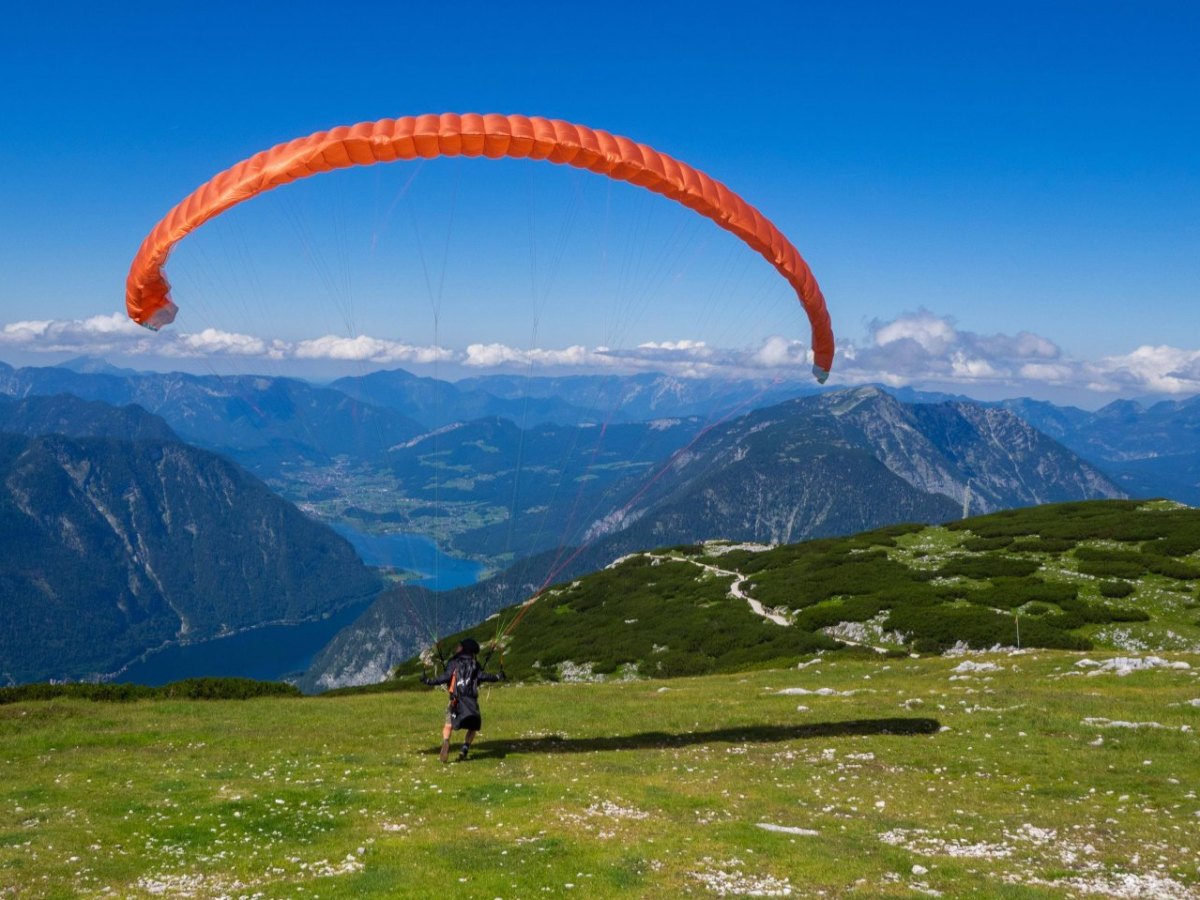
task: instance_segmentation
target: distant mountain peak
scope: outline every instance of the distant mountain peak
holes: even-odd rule
[[[842,415],[849,412],[864,403],[882,399],[892,399],[888,394],[873,384],[860,387],[852,388],[832,392],[827,395],[831,404],[830,409],[833,415]]]
[[[84,355],[67,360],[57,364],[54,368],[66,369],[81,374],[102,374],[122,376],[139,375],[136,370],[114,366],[102,357]]]

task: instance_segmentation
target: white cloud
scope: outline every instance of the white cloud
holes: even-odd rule
[[[973,355],[961,350],[957,350],[950,355],[950,365],[951,371],[956,378],[969,381],[998,378],[1000,373],[987,359]]]
[[[406,363],[426,364],[454,360],[457,354],[445,348],[431,347],[420,347],[361,335],[352,338],[327,335],[319,338],[301,341],[296,344],[290,355],[298,359],[318,359],[367,362],[381,364]]]
[[[800,367],[807,365],[810,359],[810,352],[808,346],[799,341],[778,336],[770,336],[764,340],[761,346],[749,356],[748,363],[770,369],[793,366]]]
[[[1017,369],[1019,378],[1031,382],[1052,385],[1067,385],[1071,384],[1078,368],[1064,363],[1024,363]]]
[[[915,314],[886,323],[875,322],[872,328],[875,346],[882,347],[899,342],[911,342],[927,353],[933,355],[943,354],[956,340],[957,334],[950,320],[938,317],[924,309]]]
[[[280,342],[268,342],[256,337],[207,328],[200,332],[172,334],[163,351],[163,355],[194,357],[221,356],[261,357],[267,359],[283,359],[284,345]]]
[[[1117,391],[1131,387],[1162,393],[1193,393],[1200,390],[1200,350],[1188,350],[1166,346],[1153,347],[1142,345],[1127,355],[1102,358],[1086,366],[1096,390]]]
[[[684,339],[679,341],[647,342],[638,345],[638,349],[652,351],[658,350],[702,355],[706,355],[712,352],[705,341],[697,341]]]
[[[859,383],[876,381],[891,385],[923,385],[956,386],[964,390],[982,386],[1007,389],[1011,394],[1036,393],[1039,387],[1069,388],[1113,395],[1145,393],[1191,394],[1200,391],[1200,351],[1168,347],[1140,347],[1126,355],[1087,360],[1069,359],[1052,340],[1030,333],[982,335],[958,329],[950,317],[939,317],[925,309],[889,321],[873,323],[865,343],[842,342],[835,363],[835,373],[842,382]]]
[[[466,367],[491,368],[507,366],[575,367],[586,366],[607,367],[612,365],[613,360],[607,353],[588,349],[581,345],[575,345],[559,350],[535,348],[522,350],[498,343],[483,344],[477,343],[468,346],[461,361]]]
[[[89,352],[114,352],[136,347],[149,336],[147,331],[134,323],[125,314],[115,313],[108,316],[95,316],[81,320],[43,320],[19,321],[5,325],[0,331],[0,345],[45,352],[77,352],[84,348]]]
[[[472,343],[463,350],[414,345],[366,335],[351,337],[330,335],[294,342],[218,330],[148,332],[130,321],[122,312],[76,320],[26,320],[0,326],[0,347],[30,353],[46,352],[133,357],[200,358],[233,357],[245,360],[351,361],[379,365],[455,364],[475,370],[514,368],[635,371],[662,371],[684,377],[779,377],[807,380],[811,357],[806,337],[771,335],[752,347],[724,348],[691,337],[659,339],[624,348],[576,344],[559,348],[517,348],[501,343]],[[1126,354],[1086,360],[1068,358],[1052,340],[1029,332],[983,335],[959,329],[953,319],[921,309],[886,322],[873,322],[863,341],[840,340],[834,368],[834,384],[877,382],[893,386],[912,386],[1037,396],[1040,391],[1088,391],[1113,396],[1153,393],[1184,394],[1200,393],[1200,350],[1165,346],[1141,346]]]

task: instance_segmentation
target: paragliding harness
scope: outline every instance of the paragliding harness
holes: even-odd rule
[[[456,708],[462,696],[473,698],[478,695],[478,679],[482,668],[474,657],[466,655],[456,657],[450,660],[448,664],[450,671],[450,680],[448,684],[448,691],[452,708]]]
[[[456,666],[451,675],[450,681],[448,685],[449,705],[452,715],[456,715],[459,704],[459,690],[460,686],[459,677],[461,666]]]
[[[475,730],[479,728],[481,718],[477,699],[478,695],[479,676],[483,670],[476,658],[470,655],[460,655],[450,659],[446,666],[450,676],[447,686],[449,697],[449,714],[455,727]]]

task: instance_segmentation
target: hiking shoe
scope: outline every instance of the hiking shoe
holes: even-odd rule
[[[468,758],[469,748],[464,746],[460,751],[457,758],[459,762],[464,761]]]
[[[442,763],[446,763],[448,761],[449,753],[449,742],[443,742],[439,754],[439,758]]]

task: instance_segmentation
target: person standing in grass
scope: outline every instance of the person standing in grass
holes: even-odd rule
[[[496,674],[485,673],[477,659],[481,647],[474,639],[466,638],[456,646],[454,654],[448,662],[442,674],[435,678],[422,677],[422,682],[428,686],[446,685],[450,698],[442,734],[442,743],[439,756],[442,763],[448,762],[451,735],[453,731],[466,729],[467,733],[458,756],[459,761],[465,760],[482,723],[478,697],[478,686],[480,682],[497,682],[507,678],[502,670]]]

